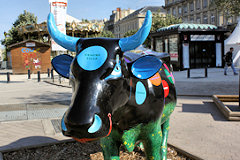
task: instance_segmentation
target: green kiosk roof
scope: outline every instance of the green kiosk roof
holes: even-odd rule
[[[218,27],[214,25],[208,24],[199,24],[185,23],[181,23],[183,24],[179,24],[169,25],[171,26],[161,28],[156,31],[159,32],[164,31],[175,30],[210,30],[217,29]]]

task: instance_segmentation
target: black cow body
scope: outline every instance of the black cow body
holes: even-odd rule
[[[52,14],[49,16],[48,25],[49,32],[55,41],[64,47],[77,52],[76,58],[68,55],[62,55],[55,57],[52,61],[52,65],[57,72],[64,77],[69,78],[73,88],[72,100],[69,108],[64,115],[62,121],[62,131],[64,135],[69,136],[80,142],[84,142],[96,140],[102,138],[101,142],[105,159],[118,159],[118,149],[121,141],[130,152],[134,147],[135,144],[138,140],[143,142],[146,150],[148,159],[152,157],[156,159],[162,159],[166,158],[166,144],[169,122],[169,117],[173,110],[176,104],[176,94],[172,75],[169,70],[167,65],[155,56],[151,55],[143,56],[136,59],[130,57],[130,61],[123,57],[123,52],[137,47],[146,39],[151,27],[151,16],[149,10],[142,28],[138,31],[136,35],[122,39],[95,38],[89,39],[81,39],[71,38],[60,33],[53,22]],[[132,57],[136,57],[133,53]]]

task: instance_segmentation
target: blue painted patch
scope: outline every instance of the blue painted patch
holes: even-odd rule
[[[102,126],[102,122],[101,118],[97,115],[95,113],[95,118],[93,123],[89,129],[88,130],[89,133],[94,133],[98,131],[101,127]]]
[[[146,91],[145,87],[142,82],[138,81],[140,82],[137,82],[135,95],[136,103],[139,105],[143,104],[146,98]]]
[[[61,123],[61,127],[63,131],[67,131],[67,129],[64,122],[64,118],[65,114],[64,115],[62,118]]]
[[[103,65],[106,60],[108,56],[107,50],[104,48],[100,46],[92,46],[83,50],[77,57],[77,61],[81,68],[85,69],[83,70],[91,71],[95,70],[99,68]]]
[[[105,78],[105,80],[114,79],[118,78],[122,76],[121,67],[121,61],[119,59],[119,55],[117,55],[116,58],[116,64],[112,72],[109,76]]]
[[[140,79],[147,79],[151,77],[157,73],[161,67],[162,66],[162,62],[157,58],[154,56],[145,56],[136,60],[132,65],[131,70],[134,76],[135,76]]]

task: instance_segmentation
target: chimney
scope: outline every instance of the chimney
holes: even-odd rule
[[[119,8],[121,7],[117,8],[117,11],[119,15],[119,19],[121,19],[122,18],[121,13],[121,8]]]

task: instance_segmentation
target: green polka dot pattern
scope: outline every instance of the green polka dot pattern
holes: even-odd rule
[[[115,160],[113,159],[119,160],[119,148],[122,143],[128,151],[131,152],[133,151],[135,147],[137,142],[141,142],[137,145],[144,149],[146,156],[147,160],[167,160],[167,141],[169,129],[169,118],[174,109],[176,105],[176,99],[169,96],[165,99],[165,103],[162,115],[158,120],[150,122],[146,124],[140,124],[128,130],[123,131],[123,133],[119,133],[118,131],[113,129],[111,134],[107,137],[101,139],[101,146],[103,150],[104,158],[106,160]],[[171,72],[169,72],[166,68],[162,68],[161,73],[165,75],[161,76],[169,85],[174,85],[174,79]]]

